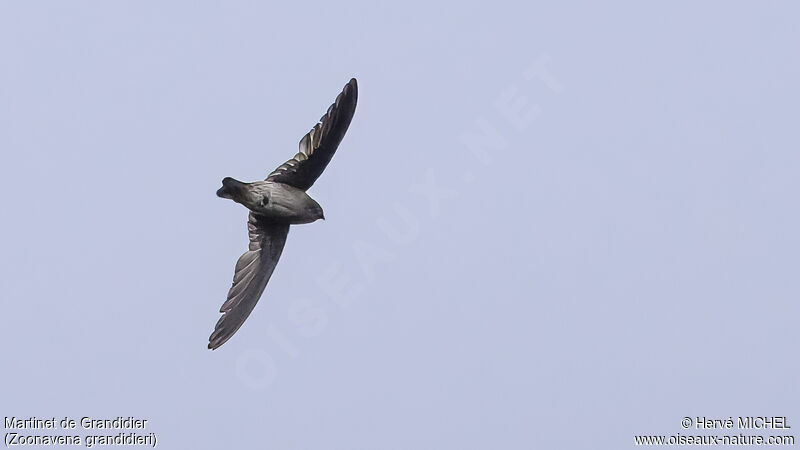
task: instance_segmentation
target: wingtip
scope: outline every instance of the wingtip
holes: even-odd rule
[[[208,349],[213,351],[220,347],[227,339],[221,340],[221,342],[218,336],[211,338],[207,346]]]
[[[207,347],[210,350],[215,350],[227,341],[230,336],[226,338],[221,334],[219,330],[215,327],[214,331],[209,338],[209,341]]]

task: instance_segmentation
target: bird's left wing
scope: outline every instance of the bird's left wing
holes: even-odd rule
[[[226,302],[219,308],[222,315],[209,339],[208,348],[213,350],[225,343],[241,326],[254,308],[265,288],[277,264],[285,244],[289,228],[289,224],[272,224],[251,212],[249,216],[248,227],[250,242],[248,251],[241,255],[237,262],[232,286],[229,291]]]
[[[299,152],[291,159],[276,169],[268,176],[267,181],[280,182],[304,190],[310,188],[323,171],[330,161],[344,136],[350,124],[355,111],[358,94],[358,86],[354,77],[344,87],[326,113],[320,120],[301,140],[299,144]]]

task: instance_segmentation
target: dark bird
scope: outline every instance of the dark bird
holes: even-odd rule
[[[220,311],[222,315],[209,339],[208,348],[213,350],[221,346],[240,328],[255,306],[263,292],[277,264],[285,243],[290,225],[310,223],[324,218],[323,211],[319,204],[306,193],[327,166],[350,125],[357,103],[357,79],[351,79],[321,119],[299,142],[299,153],[269,174],[265,181],[246,183],[227,177],[222,180],[222,187],[216,192],[219,197],[230,199],[245,206],[250,210],[248,222],[249,248],[237,261],[232,286]]]

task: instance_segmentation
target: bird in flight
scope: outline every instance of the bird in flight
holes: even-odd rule
[[[250,314],[261,296],[277,264],[285,243],[290,225],[310,223],[324,218],[323,211],[319,204],[306,193],[327,166],[350,125],[357,103],[357,81],[353,78],[345,86],[334,102],[320,120],[299,142],[299,152],[272,172],[264,181],[245,183],[226,176],[222,181],[222,186],[217,192],[218,197],[230,199],[245,206],[250,210],[248,222],[249,248],[237,261],[232,286],[220,310],[222,314],[209,339],[208,348],[213,350],[221,346],[239,329]]]

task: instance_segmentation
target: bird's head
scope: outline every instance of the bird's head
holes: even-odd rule
[[[312,200],[312,204],[308,208],[308,212],[311,217],[313,217],[313,220],[321,219],[325,221],[324,212],[321,206],[317,202]]]

